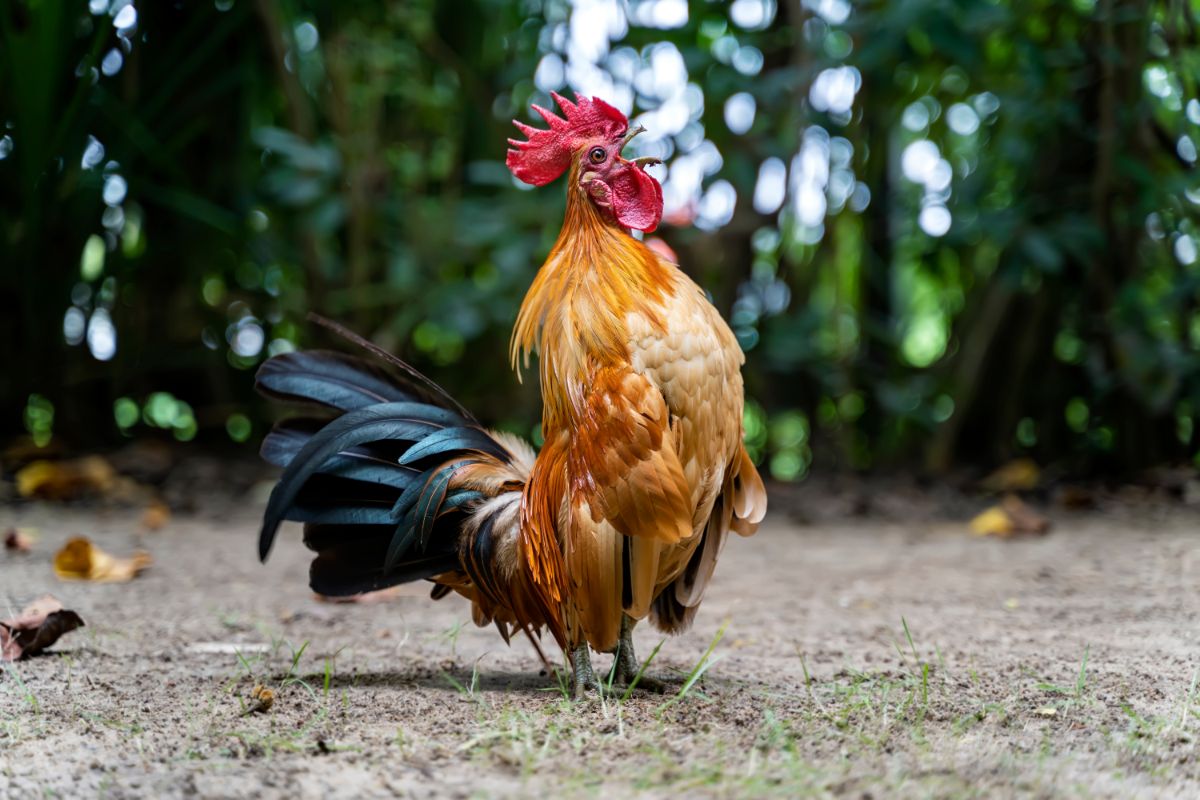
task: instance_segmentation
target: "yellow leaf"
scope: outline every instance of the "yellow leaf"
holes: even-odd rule
[[[170,521],[171,515],[170,509],[166,504],[159,500],[153,500],[146,508],[142,516],[141,523],[142,527],[148,530],[155,531],[161,529]]]
[[[130,580],[152,563],[149,554],[139,551],[129,558],[117,558],[97,547],[85,537],[75,537],[67,542],[56,555],[54,561],[55,572],[60,578],[70,580],[87,580],[101,582],[124,582]]]
[[[38,493],[41,488],[51,483],[56,473],[56,467],[53,462],[45,461],[35,461],[18,470],[16,474],[16,485],[18,493],[23,497],[31,497]]]
[[[978,515],[970,521],[969,526],[972,533],[978,536],[992,535],[1002,537],[1010,536],[1014,531],[1013,521],[1001,506],[993,506]]]
[[[1001,492],[1030,490],[1037,487],[1040,477],[1040,471],[1037,465],[1031,458],[1021,458],[1009,462],[1000,467],[986,477],[981,482],[981,486],[989,491]]]
[[[1007,494],[1000,503],[987,509],[971,520],[969,527],[973,534],[980,536],[990,535],[1005,538],[1018,534],[1045,534],[1050,528],[1050,521],[1039,514],[1013,494]]]
[[[116,472],[106,460],[98,456],[90,456],[68,461],[35,461],[20,469],[16,475],[17,491],[23,497],[38,497],[51,500],[65,500],[88,494],[102,494],[110,490],[116,481]]]

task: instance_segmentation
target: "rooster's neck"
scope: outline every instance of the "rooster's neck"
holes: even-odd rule
[[[526,295],[514,327],[510,352],[515,368],[522,360],[527,367],[530,351],[538,350],[546,415],[557,416],[556,411],[565,412],[566,396],[576,393],[595,368],[628,360],[629,337],[626,321],[629,314],[640,313],[657,322],[664,298],[673,295],[678,269],[666,263],[617,223],[611,212],[596,205],[580,185],[577,165],[570,170],[566,213],[560,235]]]

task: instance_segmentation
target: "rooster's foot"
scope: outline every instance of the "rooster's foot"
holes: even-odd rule
[[[583,699],[588,692],[600,692],[601,688],[591,664],[589,647],[585,642],[574,649],[571,656],[574,687],[573,695],[576,700]]]
[[[617,648],[614,652],[613,683],[617,685],[630,686],[636,681],[636,688],[652,693],[664,694],[668,688],[664,682],[646,674],[634,651],[632,632],[637,622],[627,615],[622,620],[620,639]]]

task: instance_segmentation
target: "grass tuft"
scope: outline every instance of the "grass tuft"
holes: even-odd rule
[[[693,668],[686,678],[678,693],[660,707],[660,713],[688,697],[693,687],[714,664],[720,660],[721,656],[713,656],[713,652],[723,637],[730,623],[728,618],[720,627],[703,655]]]

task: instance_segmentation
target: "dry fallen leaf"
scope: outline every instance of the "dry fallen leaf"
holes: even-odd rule
[[[76,612],[63,609],[61,603],[56,599],[47,595],[31,603],[16,617],[0,622],[0,661],[14,661],[37,653],[52,645],[63,635],[85,624]]]
[[[254,703],[248,707],[246,713],[263,713],[267,711],[272,707],[275,696],[273,690],[261,685],[256,685],[251,691],[250,696]]]
[[[102,582],[124,582],[130,580],[152,563],[151,557],[147,553],[139,551],[129,558],[117,558],[100,549],[85,537],[75,537],[68,541],[56,555],[54,561],[55,572],[61,579],[78,580],[88,580]]]
[[[31,551],[34,539],[27,529],[10,528],[6,533],[4,541],[5,550],[11,552],[18,552],[22,553]]]
[[[1062,507],[1070,509],[1086,509],[1095,508],[1097,499],[1095,492],[1088,487],[1076,485],[1067,485],[1059,488],[1055,493],[1055,501]]]
[[[1014,522],[1016,532],[1023,533],[1044,534],[1050,529],[1050,521],[1021,500],[1018,496],[1010,494],[1003,499],[1001,505],[1004,510]]]
[[[1013,524],[1008,516],[1000,506],[993,506],[982,512],[970,521],[969,526],[972,533],[978,536],[984,536],[991,535],[1001,537],[1009,537],[1013,532]]]
[[[171,514],[170,509],[165,503],[160,500],[153,500],[146,508],[141,519],[141,524],[144,529],[152,531],[157,531],[164,527],[170,520]]]
[[[66,500],[90,494],[104,494],[114,487],[118,477],[112,466],[101,456],[89,456],[81,458],[61,461],[35,461],[21,468],[16,474],[16,484],[18,492],[22,497],[30,498],[34,497],[51,500]]]
[[[1009,494],[1004,497],[1000,504],[991,507],[982,512],[970,521],[969,526],[972,533],[978,536],[990,535],[1005,538],[1018,534],[1044,534],[1049,530],[1050,524],[1049,520],[1031,508],[1015,495]]]
[[[995,492],[1007,492],[1029,490],[1037,487],[1040,477],[1040,471],[1037,465],[1032,459],[1020,458],[1009,462],[1001,466],[982,480],[981,485],[985,490]]]

